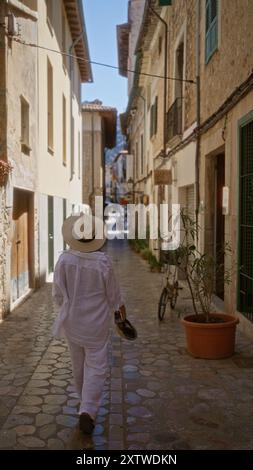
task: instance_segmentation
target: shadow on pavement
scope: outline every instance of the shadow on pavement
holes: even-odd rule
[[[68,442],[67,441],[66,448],[68,450],[93,450],[95,449],[92,437],[84,434],[80,431],[79,426],[76,426],[73,430]]]

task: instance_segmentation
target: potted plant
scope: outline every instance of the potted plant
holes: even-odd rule
[[[186,332],[187,348],[189,353],[196,357],[213,359],[226,358],[231,356],[234,352],[236,324],[240,321],[234,315],[212,312],[212,301],[217,277],[222,278],[225,284],[229,284],[231,280],[231,276],[233,268],[227,268],[224,261],[231,255],[231,248],[227,243],[222,250],[223,256],[216,256],[206,253],[200,253],[195,245],[195,241],[198,233],[198,228],[195,222],[188,216],[183,211],[181,215],[183,234],[183,239],[173,256],[176,254],[178,268],[183,272],[190,292],[194,313],[181,320]]]
[[[5,186],[7,183],[9,175],[11,172],[13,168],[11,164],[8,162],[2,159],[0,159],[0,186]]]

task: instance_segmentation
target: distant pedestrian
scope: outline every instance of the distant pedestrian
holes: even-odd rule
[[[55,268],[53,288],[53,299],[60,309],[53,328],[53,333],[56,338],[66,337],[69,346],[76,389],[80,399],[79,422],[80,429],[85,433],[91,434],[93,430],[96,416],[102,397],[102,393],[108,370],[108,344],[112,312],[119,311],[122,319],[126,318],[125,307],[121,295],[119,285],[115,276],[110,258],[106,253],[99,251],[105,243],[105,239],[96,239],[96,232],[95,217],[92,218],[92,238],[77,237],[76,227],[83,228],[89,221],[89,216],[83,215],[80,223],[80,216],[72,216],[65,220],[62,229],[63,238],[70,248],[61,254]]]

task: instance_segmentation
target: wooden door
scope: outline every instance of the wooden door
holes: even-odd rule
[[[48,272],[51,273],[54,271],[54,203],[53,198],[52,196],[48,196]]]
[[[27,292],[29,288],[29,245],[28,241],[29,237],[29,192],[18,190],[14,190],[13,213],[13,233],[11,253],[11,288],[12,302],[14,302]]]
[[[253,322],[253,120],[240,127],[240,155],[239,178],[239,218],[238,269],[238,309],[249,319]]]

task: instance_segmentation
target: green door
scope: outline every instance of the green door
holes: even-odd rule
[[[253,120],[241,126],[239,130],[240,134],[239,146],[239,176],[240,180],[239,185],[239,240],[238,253],[239,257],[238,276],[239,280],[238,285],[238,309],[248,318],[253,321]]]
[[[48,196],[48,272],[50,273],[54,271],[54,209],[53,198],[52,196]]]

